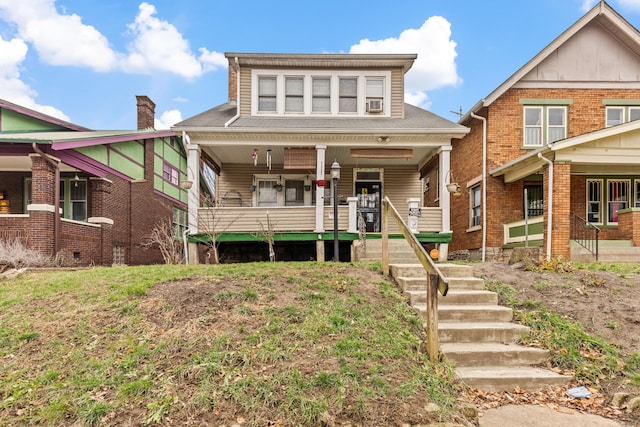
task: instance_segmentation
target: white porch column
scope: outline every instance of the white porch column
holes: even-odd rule
[[[450,156],[452,148],[451,146],[442,146],[439,150],[439,202],[442,212],[442,233],[451,233],[451,224],[450,219],[451,213],[450,204],[451,196],[446,187],[447,179],[451,179],[450,164]],[[448,257],[448,244],[442,243],[439,247],[440,256],[439,261],[447,261]]]
[[[358,197],[347,197],[348,209],[348,218],[349,218],[347,231],[353,233],[357,232],[357,207]]]
[[[316,193],[315,230],[317,232],[324,232],[324,187],[316,187]],[[316,145],[317,162],[316,181],[325,180],[325,156],[326,146],[322,145]]]
[[[198,233],[198,227],[199,189],[199,179],[200,147],[196,144],[189,144],[187,147],[187,178],[193,182],[191,187],[188,191],[188,232],[193,235]],[[188,243],[188,249],[189,257],[188,264],[198,264],[198,245],[195,243]]]

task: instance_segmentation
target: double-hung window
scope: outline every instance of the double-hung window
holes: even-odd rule
[[[331,79],[328,77],[312,77],[312,113],[329,113],[331,110]]]
[[[602,189],[603,181],[599,179],[588,179],[586,185],[587,183],[587,221],[591,223],[600,224],[602,223]]]
[[[163,179],[166,181],[170,182],[172,184],[177,186],[179,183],[179,176],[180,174],[178,169],[170,164],[165,162],[163,165]]]
[[[564,106],[524,106],[524,146],[531,147],[537,147],[566,138],[567,132],[567,108]]]
[[[470,227],[476,227],[481,225],[481,185],[479,184],[473,186],[469,188],[470,200]]]
[[[278,200],[276,187],[278,183],[276,179],[259,179],[257,182],[257,192],[258,190],[257,199],[257,205],[262,207],[269,206],[278,206]]]
[[[269,112],[273,113],[277,111],[277,78],[274,76],[261,76],[258,80],[258,112]]]
[[[606,109],[606,126],[608,127],[618,125],[623,123],[640,119],[640,106],[607,106]]]
[[[357,85],[358,79],[354,77],[341,77],[339,80],[339,106],[338,111],[341,113],[356,113],[358,101],[357,94]]]
[[[381,78],[366,78],[366,106],[367,112],[373,113],[382,112],[383,108],[384,90],[384,80]]]
[[[304,81],[303,77],[285,77],[285,113],[304,113]]]
[[[632,192],[630,179],[606,179],[587,179],[587,219],[590,223],[615,225],[618,221],[618,211],[631,207],[631,198]],[[636,181],[636,205],[640,194],[640,188],[638,188],[638,181]]]
[[[82,178],[77,179],[73,178],[60,178],[60,200],[59,209],[63,218],[79,221],[86,221],[88,206],[87,180]],[[25,179],[25,207],[32,203],[32,178]]]
[[[618,223],[618,210],[629,208],[630,180],[618,180],[614,179],[612,180],[607,180],[608,198],[607,202],[608,204],[608,223]]]

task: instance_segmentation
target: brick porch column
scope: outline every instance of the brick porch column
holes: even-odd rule
[[[97,178],[91,177],[90,182],[91,214],[88,220],[89,223],[100,224],[101,228],[101,247],[99,248],[100,258],[96,263],[104,265],[109,265],[113,264],[113,228],[114,220],[108,217],[107,208],[108,198],[111,193],[112,187],[112,181],[105,178]]]
[[[51,256],[56,256],[56,232],[59,228],[55,221],[59,221],[59,207],[56,202],[56,186],[59,186],[59,169],[53,166],[49,161],[37,154],[31,154],[32,168],[31,195],[31,203],[26,207],[29,214],[29,230],[28,243],[29,247]],[[49,158],[59,165],[59,160],[54,158]]]
[[[553,167],[553,186],[552,221],[551,252],[550,256],[553,258],[561,258],[566,261],[570,260],[570,248],[569,244],[570,238],[571,217],[570,206],[570,178],[571,166],[570,162],[554,162]],[[548,219],[549,193],[549,173],[550,169],[548,165],[545,169],[544,178],[544,237],[543,249],[546,253],[548,245],[548,229],[549,223]]]

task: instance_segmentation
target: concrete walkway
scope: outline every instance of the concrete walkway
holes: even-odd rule
[[[566,408],[556,410],[545,407],[530,405],[507,405],[498,408],[486,410],[479,418],[479,423],[480,427],[592,427],[624,427],[625,425],[609,419],[600,416],[588,414],[582,414],[576,411]]]

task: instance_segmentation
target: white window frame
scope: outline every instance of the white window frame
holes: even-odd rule
[[[366,71],[354,70],[289,70],[253,69],[252,74],[252,93],[251,114],[263,116],[280,116],[294,114],[309,116],[357,116],[386,117],[390,116],[391,84],[391,71],[383,71],[370,70]],[[289,78],[303,78],[303,112],[285,112],[285,80]],[[356,112],[339,112],[339,79],[349,77],[357,79],[356,98]],[[383,95],[382,100],[383,112],[370,113],[366,112],[366,84],[367,80],[383,80]],[[260,98],[259,88],[261,79],[273,79],[274,77],[276,81],[275,111],[259,110]],[[313,110],[313,99],[320,96],[313,93],[313,79],[329,79],[329,111],[323,111]]]
[[[326,114],[331,113],[331,91],[332,85],[330,76],[311,76],[311,90],[312,94],[311,105],[311,114]],[[320,81],[324,82],[328,82],[328,93],[324,93],[316,92],[314,83]],[[328,109],[317,109],[315,100],[322,101],[321,105],[327,104]]]
[[[278,111],[278,80],[277,76],[273,75],[262,75],[257,78],[255,87],[256,97],[255,107],[259,112],[264,113],[274,113]],[[262,87],[261,82],[268,80],[273,80],[275,84],[275,94],[261,92]],[[261,103],[261,99],[273,99],[275,108],[273,109],[265,109],[260,107]]]
[[[640,208],[640,179],[635,179],[634,182],[634,207],[639,208]]]
[[[607,214],[607,224],[616,225],[618,224],[618,221],[613,221],[614,214],[617,218],[617,214],[614,211],[614,205],[618,203],[618,207],[615,211],[630,208],[631,188],[631,179],[607,179],[606,184],[606,188],[607,198],[606,202]],[[626,188],[626,200],[613,200],[611,193],[611,186],[613,183],[617,183]],[[623,206],[619,206],[621,203]]]
[[[304,113],[304,76],[285,76],[284,80],[285,92],[285,104],[284,108],[286,114],[300,114]],[[294,82],[300,82],[302,85],[302,89],[300,93],[294,93],[290,84]],[[290,104],[289,100],[298,101],[294,104],[301,106],[299,109],[293,109]]]
[[[252,195],[252,206],[259,207],[273,207],[296,206],[311,206],[314,201],[312,197],[311,185],[312,181],[309,175],[295,174],[270,175],[268,174],[255,174],[253,177],[256,187]],[[286,194],[287,187],[285,182],[290,181],[303,181],[303,204],[301,205],[287,205]],[[275,202],[267,202],[265,203],[260,200],[260,194],[261,182],[266,182],[268,181],[274,182],[274,185],[282,185],[282,191],[276,191],[276,197]],[[309,186],[309,191],[305,190],[304,186]]]
[[[586,179],[586,192],[585,196],[586,200],[586,210],[585,215],[587,222],[598,225],[603,225],[603,195],[604,181],[601,179]],[[591,184],[597,184],[598,188],[597,195],[598,199],[597,200],[590,198],[590,190]],[[590,215],[598,214],[598,221],[592,221]],[[594,206],[597,204],[598,208],[597,212],[593,211],[590,206]]]
[[[559,140],[567,138],[567,116],[568,110],[566,106],[562,105],[523,105],[523,147],[540,147],[548,143],[552,143]],[[563,123],[560,125],[554,124],[550,124],[550,114],[551,110],[563,110]],[[540,122],[533,124],[527,124],[527,111],[532,111],[536,109],[539,113]],[[539,135],[539,140],[534,143],[530,143],[530,138],[527,138],[528,131],[533,129],[538,129]],[[551,140],[549,135],[551,129],[563,129],[562,137]]]
[[[469,186],[469,231],[477,230],[477,229],[481,228],[482,202],[481,187],[481,183],[476,183]]]
[[[606,106],[605,121],[606,127],[610,127],[631,121],[640,119],[640,106],[636,105],[622,106],[618,105]],[[620,118],[614,123],[609,120],[609,113],[612,111],[618,111]],[[632,120],[632,112],[634,112],[639,116]]]

